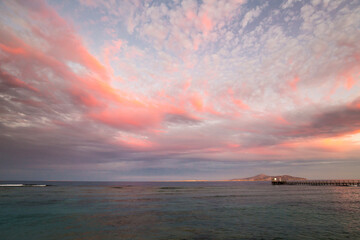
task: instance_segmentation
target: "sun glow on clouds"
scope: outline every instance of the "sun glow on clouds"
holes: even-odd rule
[[[70,159],[77,158],[76,163],[86,167],[94,161],[103,166],[129,166],[141,172],[145,160],[154,164],[161,159],[165,175],[168,169],[187,169],[188,162],[201,162],[228,161],[232,162],[305,160],[316,161],[323,159],[357,159],[360,153],[359,139],[360,121],[360,24],[360,5],[358,1],[322,1],[300,2],[288,1],[262,2],[228,0],[218,1],[91,1],[85,0],[61,3],[54,1],[19,1],[0,2],[0,112],[1,142],[10,147],[1,148],[4,157],[0,160],[15,169],[30,165],[49,168],[59,161],[68,166],[74,164]],[[64,157],[57,156],[57,149],[64,149]],[[213,171],[207,178],[217,178],[216,171]],[[29,156],[25,159],[19,151]]]

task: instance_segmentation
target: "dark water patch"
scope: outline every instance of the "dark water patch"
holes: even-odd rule
[[[15,205],[16,205],[20,207],[22,206],[29,207],[42,206],[47,205],[51,205],[56,204],[60,202],[61,202],[61,200],[51,199],[46,199],[44,200],[38,200],[34,201],[24,200],[15,202],[14,206]]]
[[[132,185],[125,185],[121,186],[111,186],[110,188],[120,189],[125,188],[129,188],[134,186]]]
[[[113,200],[114,202],[131,203],[147,202],[151,202],[164,201],[164,199],[162,198],[130,198],[126,199],[117,199]]]
[[[171,190],[175,190],[182,189],[186,189],[183,187],[161,187],[158,189]]]

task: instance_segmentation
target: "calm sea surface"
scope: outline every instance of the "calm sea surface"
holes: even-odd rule
[[[312,186],[273,186],[267,182],[178,182],[154,182],[150,183],[130,182],[46,182],[55,186],[45,187],[0,187],[0,240],[21,240],[82,239],[86,240],[121,239],[150,239],[163,240],[180,239],[326,239],[360,239],[360,187]],[[44,182],[31,182],[43,185]]]

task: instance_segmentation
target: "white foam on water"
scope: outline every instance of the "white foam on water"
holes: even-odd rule
[[[45,187],[48,185],[38,184],[0,184],[0,187]]]
[[[0,187],[22,187],[26,185],[23,184],[0,184]]]

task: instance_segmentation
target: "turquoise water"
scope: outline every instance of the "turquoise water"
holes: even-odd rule
[[[273,186],[269,183],[246,182],[162,183],[107,182],[109,183],[50,182],[55,186],[45,187],[0,187],[0,240],[26,239],[30,240],[69,239],[162,239],[166,240],[175,239],[301,239],[360,239],[360,187],[312,186]]]

